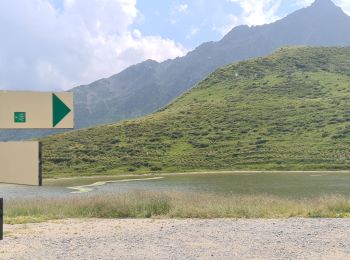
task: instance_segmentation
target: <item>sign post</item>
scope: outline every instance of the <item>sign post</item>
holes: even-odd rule
[[[34,92],[0,91],[0,129],[65,129],[74,128],[74,116],[73,93],[69,92],[58,93]],[[16,184],[37,185],[42,186],[41,153],[41,146],[40,142],[8,142],[6,143],[0,143],[0,182]],[[3,240],[3,198],[0,198],[0,240]]]
[[[0,240],[3,240],[3,198],[0,198]]]

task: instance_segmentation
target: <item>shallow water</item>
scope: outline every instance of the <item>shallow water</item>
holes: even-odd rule
[[[337,194],[348,196],[350,197],[350,172],[243,172],[239,173],[236,172],[232,173],[211,173],[189,174],[174,174],[135,176],[103,177],[66,179],[56,180],[46,180],[43,187],[33,187],[25,186],[0,184],[0,197],[7,199],[55,198],[61,198],[81,196],[115,194],[137,190],[154,191],[161,191],[213,193],[240,195],[270,195],[293,199],[318,197],[326,195]]]

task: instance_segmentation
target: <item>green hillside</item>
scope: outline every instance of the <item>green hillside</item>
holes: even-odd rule
[[[281,169],[286,170],[349,169],[350,163],[350,48],[301,48],[283,48],[269,57],[254,59],[225,67],[212,74],[194,88],[161,111],[140,119],[94,128],[75,131],[42,139],[43,146],[44,176],[118,173],[130,173],[214,170],[262,170]]]

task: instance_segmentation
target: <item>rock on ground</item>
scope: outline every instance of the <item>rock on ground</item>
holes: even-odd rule
[[[165,220],[139,219],[111,220],[91,219],[77,220],[69,219],[36,224],[13,225],[5,225],[5,238],[0,243],[0,259],[46,259],[180,259],[350,259],[350,219],[298,219],[246,220],[242,219],[186,220]]]

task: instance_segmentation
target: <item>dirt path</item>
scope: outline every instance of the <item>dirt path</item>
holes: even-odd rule
[[[229,219],[219,220],[102,220],[90,219],[88,220],[73,220],[55,221],[47,223],[9,226],[5,225],[6,235],[5,240],[0,242],[0,259],[104,259],[350,259],[350,219],[299,219],[277,220],[233,220]]]

